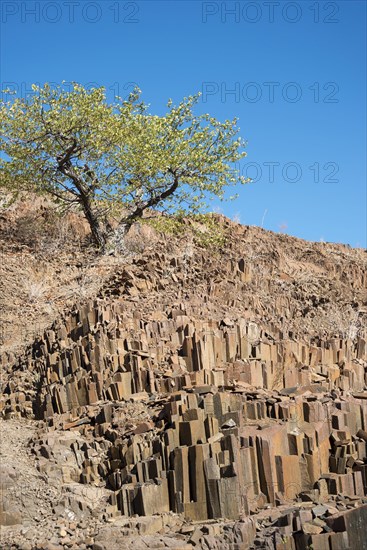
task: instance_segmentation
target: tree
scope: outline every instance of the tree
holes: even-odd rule
[[[232,166],[245,155],[243,140],[238,136],[237,119],[220,122],[207,114],[194,116],[193,109],[201,94],[186,98],[177,106],[168,101],[168,112],[163,116],[149,114],[147,105],[140,100],[140,90],[136,89],[125,101],[118,97],[114,103],[107,103],[104,87],[88,90],[75,82],[69,92],[60,87],[52,88],[46,83],[43,87],[33,86],[34,93],[30,99],[16,98],[0,104],[1,138],[2,155],[0,160],[2,172],[1,185],[4,191],[15,193],[27,191],[51,195],[64,206],[78,205],[88,221],[95,244],[103,249],[107,240],[107,232],[103,222],[107,208],[119,204],[124,212],[120,220],[127,228],[148,209],[156,208],[170,212],[199,212],[210,195],[223,199],[227,186],[246,182]]]

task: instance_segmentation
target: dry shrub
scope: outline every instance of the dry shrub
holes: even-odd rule
[[[56,209],[50,208],[41,208],[40,210],[28,212],[16,219],[15,225],[12,237],[19,244],[26,246],[39,256],[44,258],[48,258],[70,249],[77,250],[81,248],[86,242],[86,238],[88,234],[88,229],[83,219],[76,213],[71,212],[64,215],[59,214]]]
[[[159,236],[153,228],[147,225],[138,222],[133,224],[127,233],[126,232],[124,226],[119,226],[115,229],[113,234],[109,241],[109,245],[116,253],[125,257],[128,256],[133,256],[142,254],[148,248],[160,241]]]

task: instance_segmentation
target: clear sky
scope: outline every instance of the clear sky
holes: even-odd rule
[[[242,136],[248,141],[247,156],[240,166],[242,174],[253,178],[253,183],[239,189],[239,197],[235,202],[218,204],[225,215],[239,218],[242,223],[288,233],[305,239],[348,243],[352,246],[366,246],[366,4],[365,0],[333,1],[207,1],[189,0],[85,1],[81,0],[25,1],[2,0],[1,88],[12,87],[24,96],[29,90],[32,83],[71,81],[106,86],[110,99],[116,94],[125,96],[137,83],[152,113],[163,114],[168,97],[177,101],[200,90],[203,94],[197,111],[208,112],[220,119],[239,117]]]

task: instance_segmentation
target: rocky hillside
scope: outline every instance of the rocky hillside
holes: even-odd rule
[[[58,219],[53,206],[33,200],[5,210],[0,219],[2,257],[1,276],[2,324],[1,383],[3,503],[1,514],[3,548],[64,548],[123,549],[135,544],[137,548],[218,548],[317,549],[367,548],[362,526],[367,519],[367,276],[365,251],[331,243],[313,243],[232,222],[216,215],[220,244],[203,244],[189,219],[181,233],[163,234],[144,223],[135,225],[123,243],[116,238],[107,256],[97,256],[89,246],[88,231],[77,213]]]

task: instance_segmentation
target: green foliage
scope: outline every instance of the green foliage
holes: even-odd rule
[[[204,214],[193,214],[186,216],[179,214],[167,216],[157,216],[150,218],[143,219],[142,222],[151,226],[156,230],[164,234],[173,236],[177,238],[184,234],[186,240],[190,234],[194,243],[199,246],[210,249],[214,252],[218,250],[225,245],[226,239],[226,234],[224,229],[218,222],[212,213]]]
[[[118,97],[114,103],[106,102],[105,88],[87,89],[75,83],[71,91],[65,91],[61,86],[53,89],[46,83],[43,87],[33,86],[34,94],[28,101],[19,97],[0,104],[1,143],[2,155],[0,166],[2,171],[1,188],[6,193],[18,193],[26,190],[42,194],[50,194],[66,206],[76,204],[82,209],[90,225],[96,243],[102,246],[106,239],[101,222],[108,211],[117,207],[124,212],[120,221],[128,225],[141,217],[147,208],[157,208],[165,212],[200,213],[206,205],[209,197],[215,196],[222,200],[228,186],[247,182],[232,166],[244,156],[244,143],[238,135],[237,119],[220,122],[208,114],[195,115],[193,110],[201,94],[185,98],[177,107],[168,101],[168,112],[163,116],[149,114],[147,105],[140,100],[140,90],[135,90],[126,101]]]
[[[214,214],[209,213],[207,214],[198,214],[192,216],[192,228],[194,240],[197,244],[215,251],[223,247],[226,241],[226,233],[224,227],[219,223]]]
[[[140,221],[152,227],[157,231],[166,235],[170,235],[178,237],[182,233],[184,226],[184,222],[182,216],[178,215],[164,216],[158,216],[160,215],[149,218],[145,218]]]

